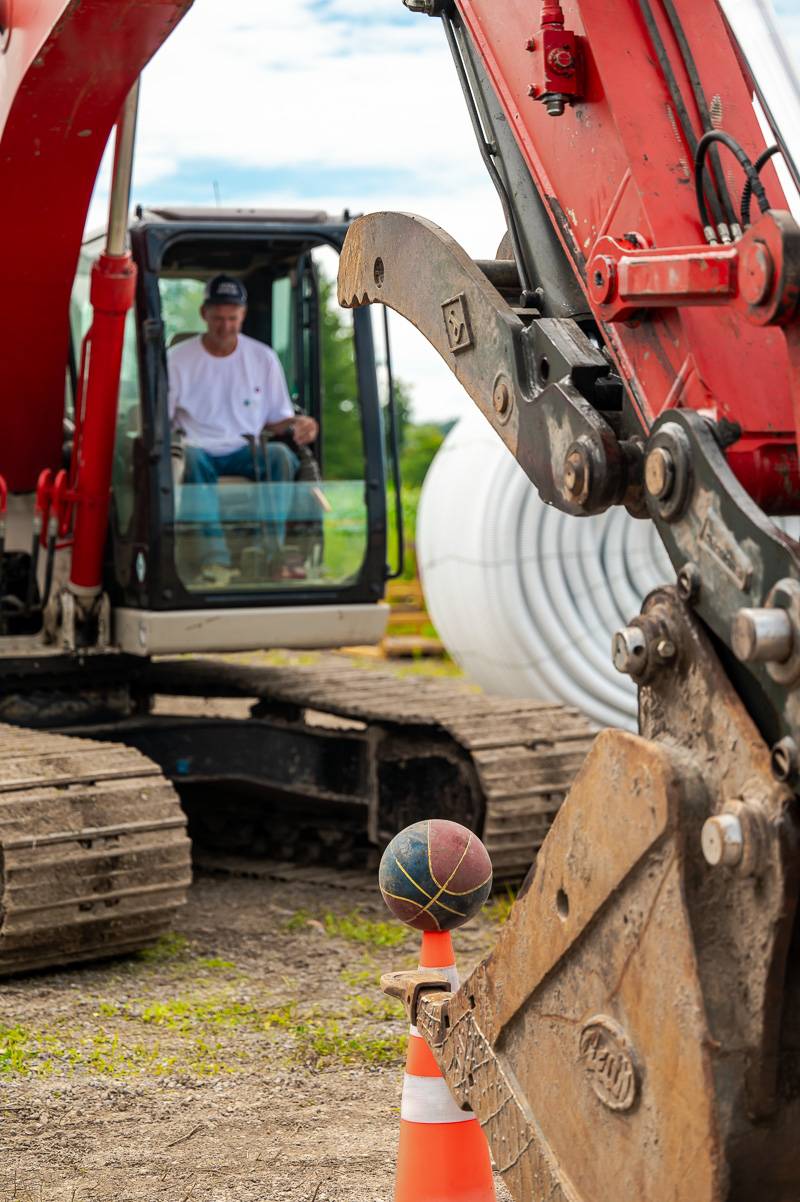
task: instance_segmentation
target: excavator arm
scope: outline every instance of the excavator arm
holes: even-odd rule
[[[411,319],[438,350],[548,503],[578,517],[619,505],[655,522],[677,572],[677,586],[656,591],[613,643],[614,663],[639,684],[639,734],[601,733],[555,822],[494,951],[453,997],[416,988],[415,1019],[460,1104],[475,1111],[516,1202],[546,1199],[634,1202],[787,1202],[800,1196],[798,1052],[798,827],[796,791],[800,759],[800,549],[769,518],[800,511],[797,449],[800,424],[800,233],[773,165],[780,154],[793,185],[799,181],[786,138],[771,115],[771,99],[731,32],[746,3],[728,18],[716,0],[550,0],[524,5],[512,0],[405,0],[407,7],[442,19],[483,157],[500,195],[509,229],[495,261],[474,263],[444,232],[419,217],[376,213],[353,224],[339,268],[342,304],[385,303]]]
[[[614,8],[585,0],[579,4],[542,4],[539,27],[514,6],[485,3],[433,4],[445,25],[477,128],[504,201],[514,258],[476,264],[442,231],[417,217],[375,214],[353,224],[340,267],[340,303],[384,302],[410,318],[439,351],[549,504],[583,517],[619,504],[656,522],[688,597],[698,573],[704,582],[691,601],[702,620],[729,647],[739,611],[773,607],[775,583],[800,572],[793,545],[763,516],[797,512],[800,495],[797,454],[800,353],[797,330],[800,230],[789,212],[771,158],[751,180],[720,134],[752,165],[767,149],[755,115],[753,85],[718,5],[631,0]],[[763,647],[748,646],[744,666],[732,668],[759,726],[772,744],[793,733],[783,682],[777,689]],[[574,57],[568,92],[556,97],[541,55]],[[743,232],[741,194],[747,185],[763,210]],[[755,542],[768,562],[751,562],[742,546]],[[711,109],[724,117],[724,128],[712,126]],[[544,268],[536,262],[539,243],[545,245]],[[753,628],[758,618],[743,617],[737,623]]]

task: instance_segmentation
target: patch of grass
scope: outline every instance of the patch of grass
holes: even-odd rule
[[[0,1073],[11,1073],[27,1075],[29,1071],[30,1039],[28,1030],[18,1024],[13,1027],[0,1027]]]
[[[293,932],[309,927],[320,930],[330,937],[335,937],[379,948],[395,947],[406,942],[410,931],[399,923],[375,920],[366,917],[356,910],[343,915],[326,912],[321,919],[317,919],[307,911],[301,910],[290,916],[285,925],[285,930]]]
[[[385,1034],[365,1028],[361,1020],[384,1022],[396,1019],[403,1009],[396,1003],[383,1004],[381,999],[358,998],[352,999],[353,1007],[349,1013],[342,1015],[322,1015],[314,1008],[300,1013],[295,1002],[289,1002],[261,1015],[261,1023],[267,1029],[279,1029],[290,1037],[293,1045],[289,1058],[320,1070],[335,1063],[376,1065],[401,1063],[404,1057],[406,1046],[406,1034]]]
[[[225,996],[176,998],[147,1004],[135,1001],[120,1005],[100,1001],[93,1017],[118,1020],[114,1027],[100,1026],[88,1033],[75,1033],[67,1029],[37,1030],[22,1027],[0,1028],[0,1072],[26,1076],[49,1077],[57,1073],[81,1071],[97,1075],[123,1078],[145,1074],[156,1076],[179,1071],[204,1078],[234,1071],[229,1062],[243,1059],[243,1052],[224,1047],[220,1039],[224,1032],[245,1027],[256,1033],[260,1028],[261,1013],[255,1005]],[[171,1035],[169,1047],[163,1049],[159,1037],[152,1038],[159,1028]]]
[[[124,1077],[144,1072],[159,1075],[169,1071],[175,1065],[175,1057],[163,1057],[157,1045],[151,1049],[139,1043],[128,1047],[123,1046],[117,1033],[110,1032],[102,1028],[71,1043],[50,1032],[36,1031],[19,1026],[14,1028],[0,1030],[0,1072],[24,1076],[49,1077],[58,1071],[86,1070],[98,1075]]]
[[[304,929],[313,921],[315,921],[309,911],[302,909],[293,914],[285,921],[284,926],[286,931],[294,933]]]
[[[352,988],[358,988],[368,985],[378,988],[380,980],[380,971],[373,963],[368,967],[364,967],[360,969],[350,968],[343,969],[340,973],[341,980],[348,986]]]
[[[368,994],[356,994],[351,997],[352,1006],[355,1014],[372,1018],[381,1021],[390,1021],[404,1017],[404,1007],[400,1001],[379,995],[375,996]]]
[[[216,957],[198,957],[195,962],[195,968],[202,970],[232,970],[236,968],[235,962]]]
[[[295,1016],[296,1006],[296,1002],[290,1002],[279,1006],[270,1011],[261,1013],[260,1018],[261,1025],[266,1029],[275,1028],[290,1029],[294,1026],[296,1021]]]
[[[381,948],[397,946],[405,942],[409,935],[409,929],[397,923],[370,919],[354,910],[345,915],[336,915],[329,912],[323,916],[323,925],[327,935],[355,942]]]
[[[517,891],[506,885],[504,893],[496,894],[489,905],[485,909],[485,913],[490,920],[500,925],[506,922],[516,901]]]
[[[406,1045],[406,1035],[376,1036],[372,1034],[343,1030],[338,1020],[327,1018],[315,1018],[297,1024],[291,1029],[295,1042],[295,1053],[298,1059],[319,1069],[333,1062],[344,1064],[362,1063],[371,1066],[394,1064],[403,1061]]]
[[[245,1025],[256,1026],[259,1011],[251,1004],[225,1000],[212,999],[204,1001],[178,998],[163,1002],[151,1003],[140,1011],[132,1004],[125,1007],[125,1017],[138,1019],[144,1023],[163,1027],[184,1033],[190,1032],[197,1027],[206,1025],[231,1029]]]
[[[135,959],[146,963],[161,964],[185,958],[189,953],[189,940],[184,936],[174,932],[168,932],[158,938],[156,942],[150,946],[141,949],[133,955]]]

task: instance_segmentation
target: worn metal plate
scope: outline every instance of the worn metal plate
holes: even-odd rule
[[[432,1043],[455,1096],[475,1109],[515,1198],[613,1199],[617,1202],[669,1199],[673,1202],[720,1202],[724,1195],[714,1098],[710,1089],[709,1035],[682,884],[684,850],[679,832],[680,810],[702,795],[702,784],[673,751],[619,731],[600,734],[548,836],[525,896],[517,904],[494,952],[446,1007],[449,1027],[443,1026],[443,1003],[423,999],[417,1024]]]

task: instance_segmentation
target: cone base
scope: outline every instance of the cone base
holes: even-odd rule
[[[401,1119],[395,1194],[395,1202],[495,1202],[496,1198],[487,1141],[476,1118],[465,1122],[447,1123],[413,1123]]]

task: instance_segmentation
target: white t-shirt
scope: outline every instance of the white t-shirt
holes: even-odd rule
[[[169,409],[172,427],[183,431],[186,443],[218,456],[227,454],[246,446],[243,435],[259,435],[265,424],[277,422],[295,416],[282,368],[276,353],[264,343],[239,333],[236,348],[230,355],[217,357],[205,350],[200,336],[182,341],[168,351]]]

